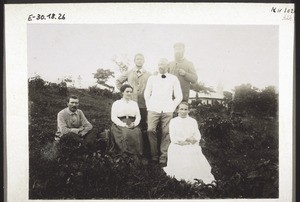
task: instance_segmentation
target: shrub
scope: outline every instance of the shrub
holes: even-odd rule
[[[67,83],[63,81],[57,85],[58,89],[58,91],[59,95],[66,96],[67,96],[68,91],[67,84]]]
[[[202,123],[201,122],[201,127],[203,131],[203,134],[211,136],[210,138],[224,138],[224,137],[229,135],[229,132],[233,129],[233,125],[232,120],[231,120],[227,118],[226,119],[221,116],[217,115],[211,115],[204,119]]]
[[[95,97],[95,96],[99,96],[107,98],[110,98],[114,100],[120,99],[122,96],[122,95],[119,91],[118,93],[110,91],[111,90],[105,89],[101,89],[96,86],[98,85],[93,86],[88,88],[89,94]]]
[[[277,114],[278,110],[278,94],[277,94],[274,86],[269,86],[262,90],[257,89],[259,88],[254,87],[249,84],[242,84],[242,85],[235,87],[235,93],[232,105],[233,105],[234,111],[241,112],[246,115],[261,116],[268,116],[275,117],[279,114]]]
[[[101,94],[101,89],[96,86],[92,86],[91,88],[91,86],[88,88],[90,95],[96,96],[100,96]]]
[[[28,83],[29,95],[32,96],[36,93],[38,92],[46,89],[46,85],[45,87],[46,82],[39,76],[35,76],[37,77],[33,77],[28,80]]]
[[[205,185],[200,181],[193,185],[178,181],[165,175],[162,169],[154,165],[144,165],[143,162],[133,156],[125,154],[120,155],[106,152],[106,142],[102,142],[98,152],[92,153],[88,148],[84,148],[73,140],[63,141],[58,144],[53,143],[53,136],[56,130],[56,115],[65,105],[65,96],[58,93],[59,84],[46,83],[42,85],[44,89],[30,95],[29,154],[29,198],[34,199],[177,199],[224,198],[278,198],[278,122],[277,118],[269,119],[256,115],[248,116],[220,105],[208,106],[204,105],[194,106],[191,110],[191,115],[198,120],[202,136],[201,144],[203,153],[209,161],[216,180],[213,184]],[[111,126],[110,116],[110,107],[113,101],[120,98],[121,93],[111,93],[91,86],[88,90],[68,89],[69,93],[80,95],[80,105],[88,119],[100,133]]]

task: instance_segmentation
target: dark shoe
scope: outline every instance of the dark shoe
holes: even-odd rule
[[[168,166],[167,165],[167,163],[165,162],[160,162],[159,164],[161,168]]]
[[[148,165],[149,163],[148,159],[147,158],[143,158],[143,156],[141,159],[142,165]]]
[[[159,164],[158,160],[150,160],[148,165],[151,166],[157,166]]]

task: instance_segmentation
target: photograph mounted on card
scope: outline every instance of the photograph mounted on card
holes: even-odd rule
[[[292,200],[293,179],[293,135],[292,102],[293,98],[294,4],[241,4],[175,3],[104,4],[91,4],[5,5],[5,29],[7,113],[6,137],[7,153],[7,199],[13,201],[50,200],[153,199],[250,200],[262,201],[276,199],[280,201]]]

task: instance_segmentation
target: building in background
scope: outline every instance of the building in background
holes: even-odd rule
[[[216,92],[208,93],[210,94],[202,93],[198,93],[194,91],[191,91],[190,94],[189,103],[195,102],[195,100],[198,104],[207,105],[221,104],[225,105],[225,100],[223,92],[223,86],[221,82],[219,82],[216,89]]]

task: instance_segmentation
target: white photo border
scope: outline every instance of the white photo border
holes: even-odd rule
[[[6,105],[6,158],[6,175],[7,183],[6,195],[8,201],[34,201],[29,199],[29,161],[28,138],[28,96],[27,81],[28,77],[27,70],[27,24],[31,23],[60,24],[119,24],[134,23],[145,24],[149,23],[164,24],[192,24],[215,25],[279,25],[279,31],[279,154],[279,199],[208,199],[216,201],[291,201],[293,188],[293,134],[293,96],[294,88],[293,84],[294,54],[294,13],[285,13],[286,9],[294,9],[294,4],[216,3],[93,3],[71,3],[69,4],[21,4],[5,5],[5,41]],[[65,13],[66,19],[61,21],[28,21],[29,14],[46,13],[53,13]],[[55,200],[33,200],[37,201],[57,201]],[[96,200],[76,200],[80,201],[98,201]],[[179,17],[178,13],[184,13]],[[198,201],[207,201],[203,199]]]

